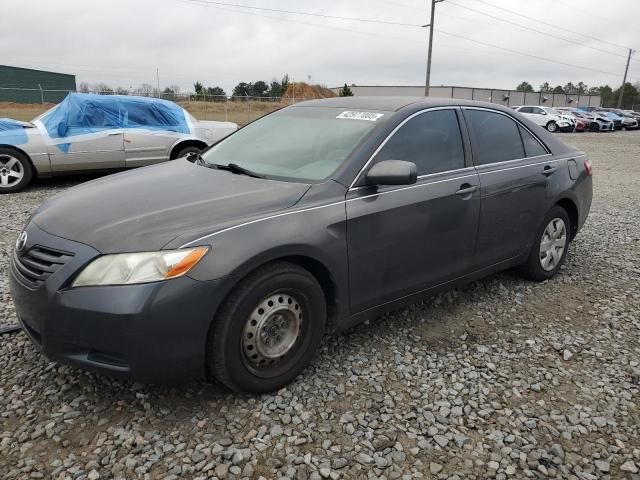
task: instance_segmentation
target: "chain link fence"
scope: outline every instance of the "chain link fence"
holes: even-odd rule
[[[106,95],[120,94],[144,96],[163,99],[175,102],[199,120],[228,121],[243,126],[266,114],[283,107],[307,99],[303,97],[229,97],[222,95],[212,95],[191,93],[159,92],[155,91],[147,92],[120,90],[119,91],[91,92]],[[71,91],[6,87],[0,87],[0,116],[25,121],[29,121],[51,108],[64,99]]]

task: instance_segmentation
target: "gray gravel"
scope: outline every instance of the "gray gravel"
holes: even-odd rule
[[[231,394],[220,385],[194,384],[175,389],[120,382],[51,363],[37,354],[22,333],[0,336],[0,477],[4,479],[51,478],[55,479],[306,478],[452,479],[507,478],[640,479],[640,211],[640,131],[605,134],[572,134],[563,139],[588,151],[594,164],[596,189],[591,217],[572,247],[566,266],[555,280],[540,284],[528,283],[512,273],[500,274],[375,320],[338,337],[327,339],[314,363],[296,382],[275,394],[254,397]],[[67,179],[43,182],[24,193],[0,198],[5,221],[0,226],[0,320],[6,324],[15,320],[6,281],[10,248],[29,214],[44,199],[78,181]]]

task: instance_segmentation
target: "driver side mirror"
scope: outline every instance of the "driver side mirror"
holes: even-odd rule
[[[411,162],[399,160],[385,160],[375,164],[365,176],[368,185],[408,185],[416,183],[417,179],[417,169],[415,164]]]

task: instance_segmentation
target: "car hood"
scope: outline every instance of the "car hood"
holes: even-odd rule
[[[80,185],[52,198],[35,212],[31,220],[42,229],[51,234],[86,244],[104,253],[160,250],[179,235],[186,242],[215,230],[294,205],[311,186],[306,184],[260,179],[204,167],[180,159],[155,166],[147,167],[106,177]]]

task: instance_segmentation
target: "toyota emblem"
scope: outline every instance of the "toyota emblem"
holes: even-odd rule
[[[16,251],[20,252],[21,251],[23,250],[27,242],[27,235],[26,231],[23,231],[19,236],[16,241]]]

